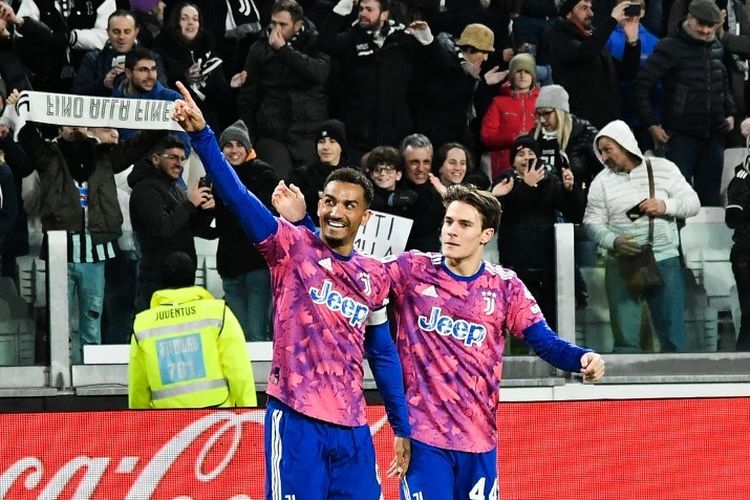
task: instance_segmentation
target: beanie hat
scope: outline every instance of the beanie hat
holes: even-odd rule
[[[540,152],[539,147],[537,142],[532,135],[524,135],[518,137],[513,143],[510,149],[510,163],[511,167],[513,167],[516,155],[521,149],[526,148],[532,150],[536,155],[538,159],[540,156]]]
[[[245,148],[249,153],[253,147],[249,136],[248,130],[244,122],[240,118],[222,132],[219,138],[219,143],[222,148],[231,141],[236,141],[245,147]]]
[[[474,23],[466,26],[462,32],[460,37],[456,43],[459,47],[466,46],[471,46],[478,50],[486,52],[494,52],[494,32],[488,27],[479,23]]]
[[[521,70],[528,72],[532,77],[532,86],[536,84],[536,64],[534,56],[528,53],[521,53],[514,56],[509,63],[509,71],[508,78],[512,85],[515,73]]]
[[[130,6],[132,10],[147,13],[151,12],[158,4],[160,0],[130,0]]]
[[[549,108],[558,109],[570,113],[569,100],[569,96],[566,90],[562,86],[555,84],[554,84],[541,87],[540,91],[535,104],[536,109],[545,108]]]
[[[324,138],[329,137],[337,141],[344,152],[347,147],[346,133],[344,124],[340,120],[332,119],[322,123],[316,133],[316,141]]]
[[[707,24],[716,24],[722,21],[720,9],[713,0],[691,0],[688,11],[694,18]]]
[[[570,13],[573,9],[581,0],[564,0],[559,4],[558,9],[559,17],[564,18]]]

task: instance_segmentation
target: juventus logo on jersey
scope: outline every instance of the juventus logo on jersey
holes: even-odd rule
[[[492,291],[487,290],[482,292],[482,295],[485,302],[485,307],[484,312],[486,315],[490,315],[494,313],[495,309],[496,299],[496,293]]]
[[[371,287],[370,276],[368,273],[362,272],[363,273],[359,273],[358,277],[363,283],[365,287],[364,291],[366,295],[370,296],[372,291]]]

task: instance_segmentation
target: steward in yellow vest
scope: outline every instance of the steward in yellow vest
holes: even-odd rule
[[[136,315],[132,337],[128,370],[129,386],[129,408],[169,408],[248,407],[257,405],[254,379],[242,329],[236,318],[224,301],[215,299],[207,290],[197,285],[159,290],[151,298],[151,308]],[[195,268],[191,258],[182,252],[176,252],[165,259],[163,278],[167,287],[169,281],[194,284]],[[182,279],[174,280],[168,268],[176,263],[172,256],[177,256],[177,267],[182,267]],[[191,266],[190,278],[184,272],[187,265]]]

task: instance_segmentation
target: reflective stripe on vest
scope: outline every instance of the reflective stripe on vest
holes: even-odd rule
[[[180,396],[191,393],[214,389],[221,388],[228,388],[228,383],[226,379],[215,379],[217,380],[212,380],[190,383],[170,388],[158,390],[152,392],[152,399],[157,400]]]
[[[215,326],[213,327],[221,328],[224,322],[220,319],[207,319],[173,325],[166,326],[147,329],[135,333],[136,338],[139,342],[152,337],[183,332],[187,330],[198,330],[202,328]]]

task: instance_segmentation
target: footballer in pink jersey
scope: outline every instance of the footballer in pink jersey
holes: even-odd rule
[[[442,254],[404,253],[387,264],[393,284],[393,301],[397,325],[397,343],[402,361],[412,433],[412,458],[410,467],[402,481],[401,498],[411,500],[498,498],[495,413],[502,370],[502,356],[507,333],[523,338],[538,355],[558,368],[582,372],[588,380],[597,380],[603,376],[605,366],[600,355],[562,340],[547,325],[534,298],[514,273],[483,261],[483,248],[490,240],[499,224],[501,208],[496,198],[473,187],[453,185],[443,199],[447,210],[441,232]]]
[[[187,90],[178,82],[184,101],[175,101],[174,119],[189,132],[194,146],[225,205],[237,218],[244,231],[266,259],[271,271],[275,310],[273,359],[270,373],[265,424],[266,495],[267,500],[344,498],[376,500],[381,496],[372,439],[364,417],[363,376],[362,364],[366,355],[385,404],[389,420],[394,430],[396,455],[388,472],[397,476],[407,469],[410,455],[409,428],[400,362],[392,341],[384,308],[389,290],[389,280],[381,262],[353,251],[353,242],[360,224],[367,221],[373,194],[372,185],[362,172],[346,168],[336,170],[327,178],[318,208],[321,230],[319,238],[304,227],[296,227],[277,219],[241,182],[219,149],[214,136]]]

